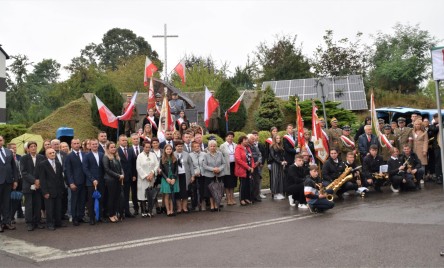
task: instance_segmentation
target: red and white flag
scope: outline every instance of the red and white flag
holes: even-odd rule
[[[312,106],[312,140],[314,144],[315,152],[316,157],[323,163],[326,161],[329,155],[328,152],[328,145],[327,140],[322,131],[317,113],[318,108],[317,107],[313,101]]]
[[[102,124],[109,127],[118,129],[118,120],[117,118],[104,104],[97,96],[95,96],[99,114],[101,119]]]
[[[185,63],[185,61],[183,60],[181,60],[176,66],[174,69],[181,79],[182,83],[182,85],[184,85],[186,81]]]
[[[155,110],[156,108],[156,104],[154,90],[153,83],[153,79],[151,76],[150,81],[150,85],[148,91],[148,97],[147,110],[151,109]]]
[[[211,116],[216,110],[219,105],[219,103],[205,85],[205,104],[204,119],[206,127],[210,126],[209,125],[209,121]]]
[[[148,78],[151,78],[153,75],[158,69],[148,57],[146,57],[144,73],[144,86],[148,86]]]
[[[225,113],[225,118],[227,122],[228,120],[228,113],[234,113],[238,112],[238,110],[242,102],[245,91],[241,94],[241,95],[236,101]]]
[[[382,147],[386,147],[390,150],[393,146],[385,135],[383,135],[379,128],[379,125],[377,115],[374,98],[374,94],[372,90],[371,95],[371,100],[370,104],[371,108],[371,121],[372,131],[377,137]]]
[[[123,115],[117,117],[119,120],[124,121],[130,120],[132,118],[135,105],[135,101],[138,93],[137,90],[134,95],[133,95],[129,104],[126,108],[126,109]]]
[[[162,107],[160,114],[159,121],[159,131],[163,133],[164,131],[169,130],[174,131],[175,129],[173,119],[171,114],[169,102],[167,96],[167,94],[165,91]],[[166,87],[165,90],[166,91]]]
[[[301,115],[301,113],[300,106],[299,106],[296,101],[296,112],[297,118],[296,118],[298,138],[298,146],[299,148],[303,148],[305,145],[304,130],[304,126],[303,119]]]

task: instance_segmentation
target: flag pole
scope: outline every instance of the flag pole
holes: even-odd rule
[[[438,138],[441,144],[440,148],[441,162],[441,166],[444,167],[444,148],[443,129],[442,122],[441,105],[441,101],[439,91],[439,85],[441,81],[442,80],[436,80],[435,83],[435,89],[437,106],[438,120],[439,120],[438,124],[439,128],[439,136]],[[444,188],[444,182],[443,184],[443,190]]]
[[[229,126],[228,123],[228,115],[227,111],[225,112],[226,116],[225,115],[226,123],[226,133],[228,133],[228,131],[229,127],[227,126]]]

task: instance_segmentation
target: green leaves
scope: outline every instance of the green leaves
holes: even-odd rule
[[[259,130],[270,130],[272,126],[280,127],[282,123],[283,118],[283,114],[281,110],[278,102],[275,97],[275,95],[270,86],[268,86],[263,93],[261,100],[260,108],[258,110],[254,115],[255,121],[257,126]]]

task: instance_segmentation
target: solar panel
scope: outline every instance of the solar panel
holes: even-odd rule
[[[338,107],[350,110],[368,110],[362,75],[352,75],[346,76],[316,79],[316,78],[290,80],[270,81],[263,82],[262,89],[263,91],[269,85],[270,85],[276,96],[287,101],[290,96],[298,95],[301,101],[313,99],[317,99],[322,100],[322,91],[321,84],[323,84],[323,90],[327,101],[337,101],[342,103]]]

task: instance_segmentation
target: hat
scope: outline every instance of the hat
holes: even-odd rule
[[[417,110],[416,110],[412,112],[412,116],[413,114],[417,115],[421,115],[421,113]]]
[[[175,96],[179,94],[177,92],[173,92],[172,95]]]
[[[337,122],[339,121],[335,118],[332,118],[331,121],[331,123],[336,122]]]
[[[325,122],[324,118],[322,117],[320,117],[319,120],[321,122]]]
[[[155,96],[156,98],[161,97],[163,96],[159,93],[156,93]]]
[[[378,123],[380,124],[384,124],[385,123],[384,119],[378,119]]]
[[[127,94],[127,97],[132,97],[132,94]]]
[[[346,125],[342,127],[342,130],[349,131],[351,130],[349,129],[351,129],[349,125]]]
[[[391,126],[389,124],[385,124],[383,128],[384,130],[387,129],[391,130]]]
[[[396,120],[399,122],[406,122],[406,119],[402,117],[400,117]]]

